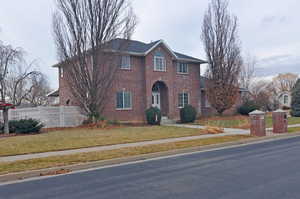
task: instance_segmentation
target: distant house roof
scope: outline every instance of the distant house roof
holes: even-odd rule
[[[284,92],[280,92],[278,95],[278,98],[283,97],[281,96],[286,95],[290,96],[291,94],[291,92],[289,91],[282,91]]]
[[[59,97],[59,89],[55,90],[51,92],[48,94],[47,93],[47,97]]]
[[[208,80],[209,82],[208,78],[207,78],[203,76],[201,76],[200,79],[200,89],[202,90],[206,90],[207,88]],[[242,92],[250,92],[245,88],[240,88],[239,91]]]

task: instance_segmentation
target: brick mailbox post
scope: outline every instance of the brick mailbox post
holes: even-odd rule
[[[257,110],[250,113],[249,112],[250,120],[250,126],[251,124],[250,131],[252,136],[258,136],[263,137],[261,136],[266,136],[266,131],[265,116],[265,112],[259,111]]]
[[[287,133],[288,131],[288,124],[287,113],[284,111],[280,109],[278,110],[277,110],[272,113],[273,125],[273,133]]]

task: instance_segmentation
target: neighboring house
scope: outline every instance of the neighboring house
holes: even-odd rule
[[[115,77],[115,79],[110,90],[107,90],[108,94],[103,114],[108,119],[138,121],[145,121],[145,110],[152,106],[160,108],[163,116],[173,119],[178,119],[180,110],[185,105],[190,104],[196,108],[198,112],[201,112],[200,99],[201,92],[199,88],[200,82],[200,65],[207,62],[202,60],[173,51],[165,42],[161,40],[149,43],[145,43],[138,41],[130,40],[126,50],[122,52],[121,63]],[[59,67],[59,93],[60,105],[76,105],[76,101],[72,95],[68,87],[63,68],[57,64],[55,67]],[[112,40],[117,46],[121,39]]]
[[[50,100],[50,105],[55,106],[55,105],[59,105],[60,104],[59,95],[59,90],[55,90],[51,92],[46,96],[50,99],[49,102]]]
[[[285,92],[281,92],[277,97],[279,103],[279,107],[282,108],[286,107],[289,108],[291,107],[291,101],[292,97],[291,96],[291,92],[287,91],[283,91]]]
[[[201,75],[200,87],[201,91],[200,111],[201,110],[200,114],[203,116],[209,116],[216,115],[217,113],[217,111],[210,105],[207,94],[207,86],[209,83],[208,79],[206,77],[202,77]],[[231,115],[236,114],[237,110],[237,109],[242,103],[242,99],[243,95],[245,95],[249,92],[247,89],[241,88],[240,87],[238,97],[236,103],[230,109],[225,111],[224,114],[227,115]]]

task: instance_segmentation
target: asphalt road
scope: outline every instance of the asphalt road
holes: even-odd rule
[[[300,137],[296,138],[251,145],[240,147],[180,156],[108,168],[32,181],[0,186],[0,199],[47,199],[51,198],[68,199],[259,199],[263,198],[268,199],[300,199]]]

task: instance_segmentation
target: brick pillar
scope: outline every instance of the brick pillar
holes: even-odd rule
[[[284,111],[280,109],[278,110],[277,110],[272,113],[273,125],[273,133],[287,133],[288,131],[288,126],[287,113]]]
[[[250,126],[251,124],[250,131],[252,136],[258,136],[263,137],[261,136],[266,136],[266,131],[265,116],[265,112],[259,111],[257,110],[250,113],[249,112],[250,120]]]

